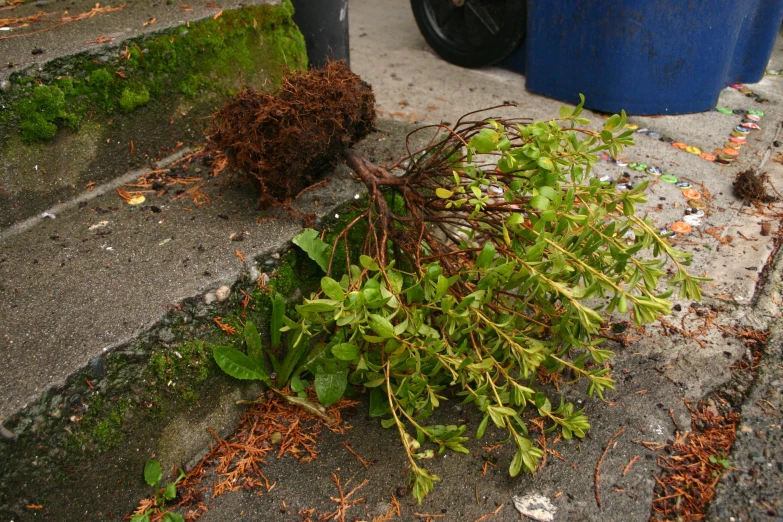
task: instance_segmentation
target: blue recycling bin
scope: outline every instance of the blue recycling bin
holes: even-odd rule
[[[588,108],[609,112],[625,111],[637,115],[691,113],[715,108],[720,91],[733,82],[757,82],[764,74],[783,16],[783,0],[558,0],[528,0],[527,43],[506,61],[506,65],[526,74],[526,86],[528,90],[573,103],[579,102],[579,93],[585,94]]]

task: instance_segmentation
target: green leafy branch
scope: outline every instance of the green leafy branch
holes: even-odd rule
[[[241,375],[237,365],[250,370],[246,375],[281,389],[290,379],[291,391],[301,394],[312,385],[323,407],[338,401],[351,386],[369,390],[370,415],[380,417],[382,426],[397,429],[410,468],[413,496],[420,502],[439,480],[422,463],[445,449],[466,454],[466,426],[427,425],[427,420],[444,401],[455,399],[474,406],[484,415],[474,436],[481,438],[490,426],[506,432],[517,449],[508,469],[511,475],[536,470],[544,453],[528,436],[529,422],[544,423],[547,431],[559,430],[564,438],[583,437],[590,426],[583,411],[561,397],[555,410],[542,383],[565,376],[568,386],[586,378],[589,397],[613,390],[610,361],[613,352],[600,347],[598,332],[608,313],[630,314],[639,326],[671,312],[670,290],[658,288],[666,283],[679,288],[682,298],[699,299],[699,278],[688,274],[689,255],[672,247],[647,218],[636,215],[636,206],[644,202],[644,184],[624,192],[590,175],[599,153],[617,154],[632,141],[623,114],[610,117],[600,132],[578,127],[585,124],[580,105],[561,109],[559,119],[543,122],[510,119],[460,120],[452,130],[437,125],[428,146],[411,154],[392,167],[405,169],[399,177],[348,150],[345,160],[368,189],[367,205],[326,243],[315,230],[306,230],[293,240],[326,272],[319,289],[289,315],[273,318],[273,334],[286,336],[288,351],[282,364],[270,355],[277,379],[266,374],[252,328],[245,327],[246,351],[215,350],[217,363],[233,375]],[[362,227],[360,245],[349,242],[353,228]],[[671,276],[664,268],[668,263],[675,267]]]

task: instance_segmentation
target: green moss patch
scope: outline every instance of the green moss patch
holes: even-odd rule
[[[11,93],[0,95],[0,102],[7,107],[13,107],[0,124],[10,130],[17,129],[28,142],[48,140],[55,136],[59,127],[77,128],[81,120],[95,117],[96,110],[109,115],[120,112],[132,112],[153,99],[169,96],[197,97],[202,94],[216,95],[221,98],[234,93],[244,84],[261,86],[265,80],[272,79],[269,85],[275,85],[285,69],[306,69],[306,51],[303,37],[291,19],[293,9],[289,0],[284,0],[281,6],[251,6],[236,10],[226,11],[216,19],[207,19],[127,42],[119,55],[104,62],[87,53],[50,62],[39,79],[16,74],[11,80],[15,85]],[[61,75],[62,70],[78,71],[69,76]]]
[[[30,142],[51,139],[57,132],[57,122],[71,128],[78,126],[79,117],[68,109],[65,99],[65,92],[56,86],[49,86],[41,85],[34,88],[29,96],[17,104],[15,111],[20,120],[19,127],[24,140]]]

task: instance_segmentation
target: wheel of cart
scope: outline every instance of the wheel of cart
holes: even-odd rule
[[[523,0],[410,0],[416,22],[427,43],[446,61],[464,67],[474,68],[494,64],[505,58],[516,49],[525,37],[527,16],[527,2]]]

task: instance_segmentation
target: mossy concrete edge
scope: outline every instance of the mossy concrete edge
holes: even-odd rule
[[[315,288],[320,278],[319,268],[304,253],[289,247],[255,263],[259,270],[270,269],[269,286],[261,289],[251,273],[236,282],[228,302],[207,304],[203,295],[188,299],[176,306],[163,321],[133,342],[91,360],[87,366],[72,376],[65,386],[46,392],[40,399],[3,425],[0,440],[0,461],[5,463],[0,472],[0,515],[15,520],[74,520],[88,511],[99,519],[126,515],[139,499],[151,492],[140,477],[146,460],[153,456],[162,462],[167,474],[176,468],[191,468],[215,440],[208,430],[223,438],[232,432],[245,408],[236,404],[237,399],[255,400],[263,390],[261,383],[237,381],[220,372],[211,355],[212,346],[236,343],[238,337],[231,338],[216,326],[212,317],[221,316],[226,323],[237,325],[251,319],[258,324],[267,345],[271,292],[281,291],[292,305]],[[242,302],[247,293],[254,297],[247,309]],[[27,509],[28,505],[43,505],[41,510]]]
[[[0,228],[35,214],[58,201],[72,196],[90,182],[100,183],[127,170],[154,161],[160,153],[177,147],[179,143],[194,143],[202,140],[202,132],[209,115],[229,96],[245,85],[268,91],[275,89],[285,69],[305,69],[307,59],[303,37],[293,22],[290,2],[285,1],[279,6],[251,6],[225,12],[216,19],[210,18],[123,42],[123,47],[106,47],[101,53],[87,52],[50,61],[34,75],[21,70],[11,77],[11,91],[0,93],[0,104],[5,108],[0,123]]]

